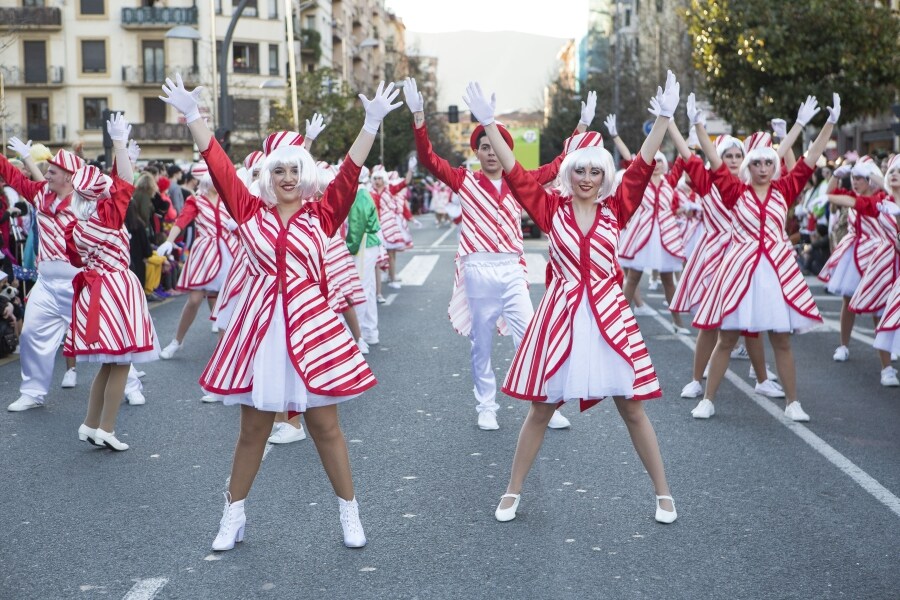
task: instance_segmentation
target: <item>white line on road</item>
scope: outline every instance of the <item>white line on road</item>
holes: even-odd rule
[[[163,586],[168,582],[168,578],[151,578],[138,581],[129,591],[122,600],[152,600]]]
[[[435,242],[431,244],[431,247],[435,247],[440,246],[445,239],[452,233],[456,231],[457,228],[456,225],[451,225],[451,227],[438,238]]]
[[[840,470],[851,478],[867,492],[890,509],[895,514],[900,518],[900,499],[876,480],[814,433],[802,424],[789,420],[783,413],[783,409],[767,398],[757,395],[752,387],[732,371],[728,370],[726,374],[727,379],[755,403],[803,440]],[[694,341],[690,337],[678,335],[674,336],[693,351],[695,347]],[[659,315],[654,315],[654,319],[670,331],[671,324],[665,318]]]
[[[875,339],[873,337],[862,334],[854,329],[851,333],[851,337],[870,346],[874,344]],[[840,325],[839,321],[826,318],[823,318],[823,323],[836,332],[840,332]]]
[[[398,294],[394,293],[395,294],[389,294],[385,299],[385,303],[384,301],[383,305],[387,306],[391,305],[396,298],[397,298]]]
[[[546,270],[547,260],[542,254],[532,253],[525,253],[524,256],[526,264],[527,276],[527,280],[529,284],[544,284],[546,280]]]
[[[270,443],[267,442],[262,459],[264,461],[267,456],[274,446],[274,444]]]
[[[422,286],[425,282],[438,261],[441,255],[419,255],[412,257],[399,274],[398,277],[404,286]]]

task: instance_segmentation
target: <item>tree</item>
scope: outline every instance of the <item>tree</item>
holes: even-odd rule
[[[885,110],[895,97],[900,81],[900,18],[881,2],[861,1],[836,4],[822,0],[757,0],[750,2],[731,0],[692,0],[685,16],[692,41],[695,66],[705,78],[705,90],[716,111],[738,128],[749,130],[764,128],[772,117],[792,119],[801,101],[808,95],[815,95],[823,105],[831,105],[832,91],[841,94],[842,121],[850,121]]]

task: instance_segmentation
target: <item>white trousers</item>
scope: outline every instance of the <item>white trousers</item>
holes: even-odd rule
[[[370,343],[373,339],[376,344],[379,340],[378,319],[378,307],[376,297],[376,278],[377,274],[376,263],[380,253],[380,246],[367,247],[354,258],[360,276],[365,297],[365,302],[354,307],[357,313],[360,328],[363,339]]]
[[[516,350],[534,313],[528,291],[524,271],[516,255],[477,253],[464,257],[462,266],[468,304],[472,322],[470,335],[471,349],[471,367],[478,412],[497,411],[499,407],[496,401],[497,385],[491,362],[491,354],[498,317],[503,317],[512,334]]]

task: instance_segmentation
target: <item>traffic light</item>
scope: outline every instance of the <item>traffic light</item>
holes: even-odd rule
[[[450,105],[448,108],[448,123],[459,123],[459,111],[457,105]]]
[[[230,142],[231,130],[221,127],[215,130],[215,137],[218,142],[226,153],[229,153],[231,148],[231,140]]]

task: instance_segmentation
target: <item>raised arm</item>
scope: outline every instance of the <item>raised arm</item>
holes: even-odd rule
[[[821,156],[832,134],[835,125],[839,120],[841,108],[839,95],[833,92],[833,106],[827,107],[829,113],[829,117],[816,138],[808,150],[804,162],[813,170],[817,162]]]
[[[32,142],[30,139],[27,143],[23,143],[18,137],[11,137],[7,147],[16,152],[31,175],[33,182],[41,182],[45,181],[43,174],[37,166],[31,155]]]
[[[306,126],[303,145],[306,150],[310,151],[313,142],[324,129],[327,126],[322,115],[318,113],[314,113],[311,120],[306,120]]]
[[[666,80],[665,89],[659,87],[655,98],[651,98],[649,112],[657,117],[651,130],[641,147],[640,153],[645,163],[652,164],[655,156],[661,145],[666,133],[669,121],[673,116],[679,102],[680,86],[672,72],[668,70]]]
[[[107,129],[113,144],[114,154],[114,173],[120,178],[128,182],[132,182],[134,178],[133,169],[127,146],[131,131],[131,126],[122,113],[113,113],[107,123]]]
[[[618,134],[615,114],[609,114],[604,122],[604,123],[614,144],[618,150],[623,159],[629,162],[633,160],[632,154]]]
[[[487,98],[478,82],[470,82],[467,87],[463,99],[481,125],[485,128],[485,132],[498,159],[505,173],[509,173],[516,164],[515,156],[503,138],[496,124],[494,116],[496,104],[496,97],[493,93],[490,99]]]
[[[695,129],[700,147],[710,164],[709,171],[716,172],[723,163],[716,150],[705,128],[705,117],[702,110],[697,107],[695,94],[693,92],[688,95],[686,106],[687,115],[692,126]]]
[[[820,110],[816,98],[812,96],[808,96],[806,100],[802,102],[798,110],[797,118],[791,129],[782,139],[777,152],[779,159],[784,158],[790,149],[792,153],[792,147],[802,132],[809,122]],[[819,154],[824,150],[824,144]],[[838,115],[839,113],[839,100],[838,102]]]
[[[414,136],[419,160],[426,169],[438,179],[447,185],[454,191],[459,191],[463,183],[464,175],[459,169],[455,169],[444,159],[435,153],[427,133],[427,128],[425,124],[424,101],[422,94],[418,91],[415,79],[407,78],[403,84],[404,96],[406,103],[413,115],[414,131]]]
[[[597,95],[596,91],[589,91],[586,100],[581,102],[581,107],[580,118],[576,128],[576,133],[583,133],[587,131],[596,114]]]
[[[669,120],[668,129],[669,136],[676,148],[680,157],[687,162],[693,155],[687,143],[678,128],[674,120]]]

